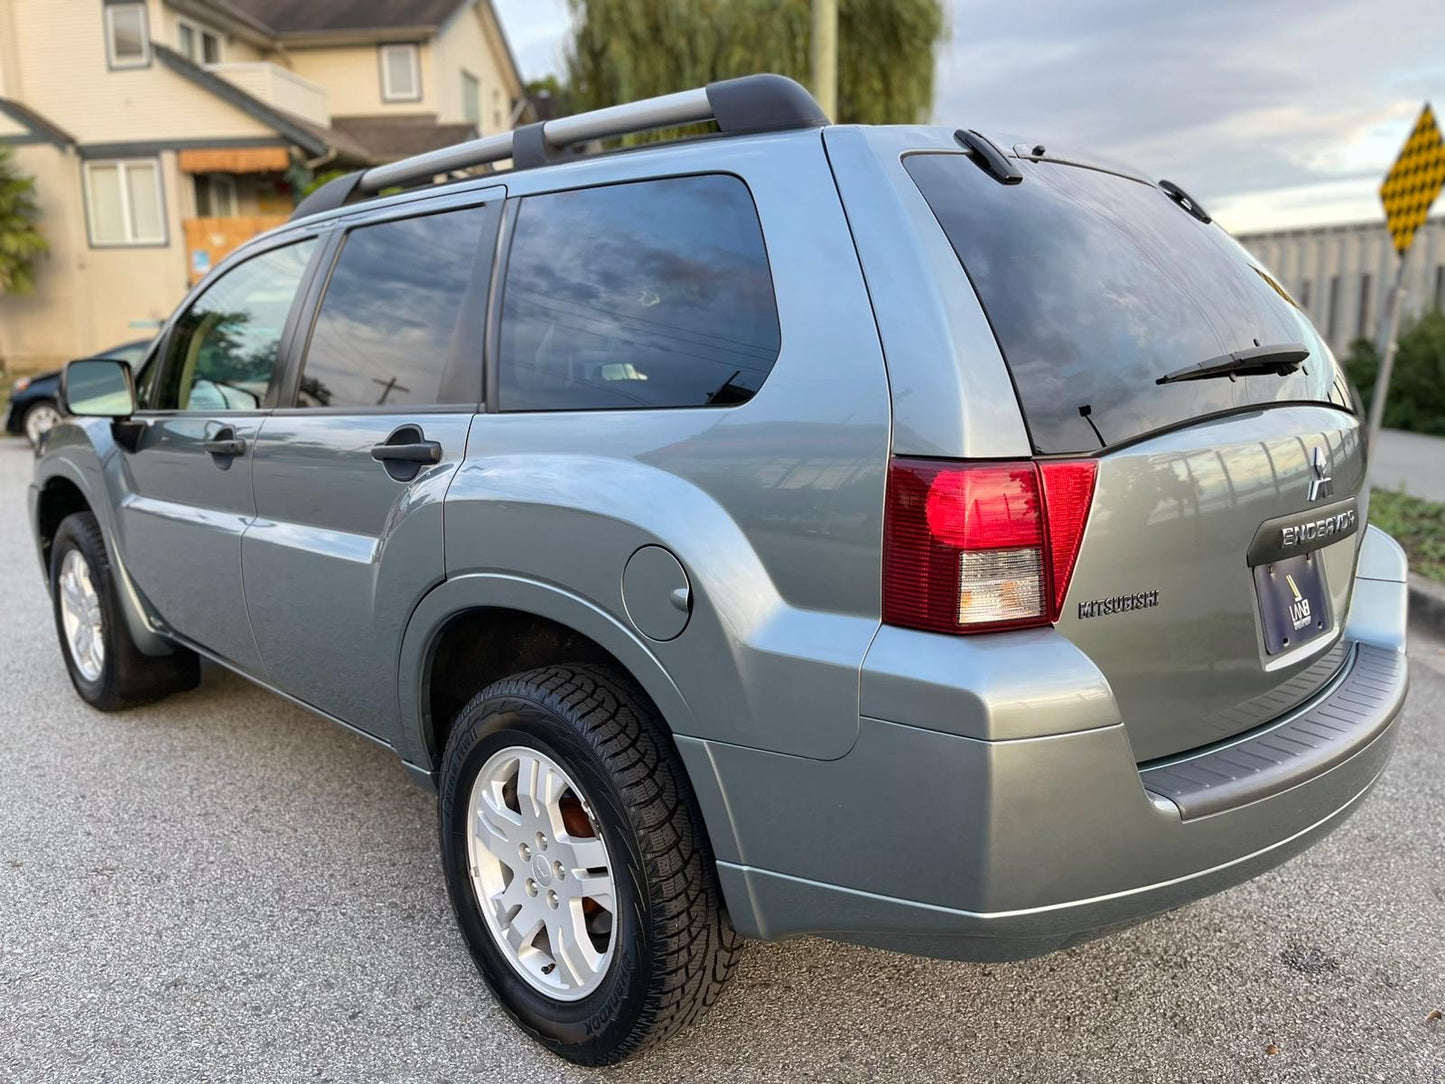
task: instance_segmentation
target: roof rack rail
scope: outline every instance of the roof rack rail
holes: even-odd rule
[[[715,120],[723,135],[736,135],[826,126],[830,122],[809,92],[794,80],[777,74],[756,74],[712,83],[703,87],[537,123],[422,154],[336,178],[306,197],[291,215],[292,220],[342,206],[357,196],[371,196],[388,187],[416,185],[439,175],[511,158],[516,169],[528,169],[567,159],[569,148],[596,140]]]

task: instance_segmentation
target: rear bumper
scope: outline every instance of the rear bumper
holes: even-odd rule
[[[1367,794],[1388,762],[1409,679],[1404,658],[1405,567],[1385,559],[1399,550],[1381,534],[1369,561],[1362,557],[1347,636],[1353,645],[1345,671],[1316,697],[1231,746],[1140,771],[1121,723],[1077,727],[1078,718],[1094,723],[1101,708],[1084,660],[1058,646],[1045,703],[1021,676],[1011,698],[1008,675],[1038,674],[1039,633],[994,639],[990,655],[981,716],[994,730],[1023,727],[1020,699],[1030,694],[1036,717],[1072,721],[1058,732],[988,740],[865,716],[855,748],[837,761],[812,761],[684,738],[678,740],[709,819],[728,905],[739,932],[770,939],[810,933],[922,954],[963,959],[1008,959],[1047,952],[1170,909],[1253,877],[1307,848],[1345,820]],[[910,653],[888,651],[890,680],[904,689],[898,661]],[[1063,690],[1073,668],[1081,691],[1072,703]]]

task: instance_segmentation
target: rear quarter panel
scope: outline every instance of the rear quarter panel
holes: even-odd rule
[[[603,642],[619,658],[644,650],[676,687],[686,706],[672,724],[697,736],[822,759],[843,756],[857,739],[859,667],[878,625],[883,492],[889,446],[889,395],[869,299],[818,132],[690,144],[642,155],[593,160],[508,178],[513,195],[689,173],[731,172],[747,182],[760,213],[781,323],[781,354],[758,395],[741,406],[670,410],[489,414],[477,417],[445,507],[448,579],[475,573],[505,573],[604,613],[625,644]],[[631,625],[622,597],[622,573],[629,556],[648,543],[665,546],[680,560],[692,584],[692,612],[684,633],[667,642],[649,641]]]

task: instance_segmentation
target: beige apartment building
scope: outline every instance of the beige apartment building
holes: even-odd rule
[[[1399,264],[1383,219],[1372,222],[1240,234],[1237,239],[1276,275],[1311,318],[1337,356],[1343,356],[1352,340],[1361,337],[1377,340]],[[1445,310],[1445,217],[1431,218],[1416,234],[1406,266],[1404,312],[1407,320],[1430,308]]]
[[[0,142],[11,146],[19,170],[34,178],[50,255],[42,260],[33,294],[0,297],[0,360],[17,370],[34,369],[149,335],[209,268],[244,240],[285,220],[306,182],[327,171],[367,166],[506,129],[531,118],[514,58],[490,0],[0,0]]]

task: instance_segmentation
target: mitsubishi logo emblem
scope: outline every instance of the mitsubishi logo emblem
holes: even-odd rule
[[[1308,500],[1312,502],[1333,495],[1333,482],[1329,470],[1329,463],[1327,455],[1323,447],[1317,445],[1312,452],[1311,465],[1314,476],[1310,481]]]

